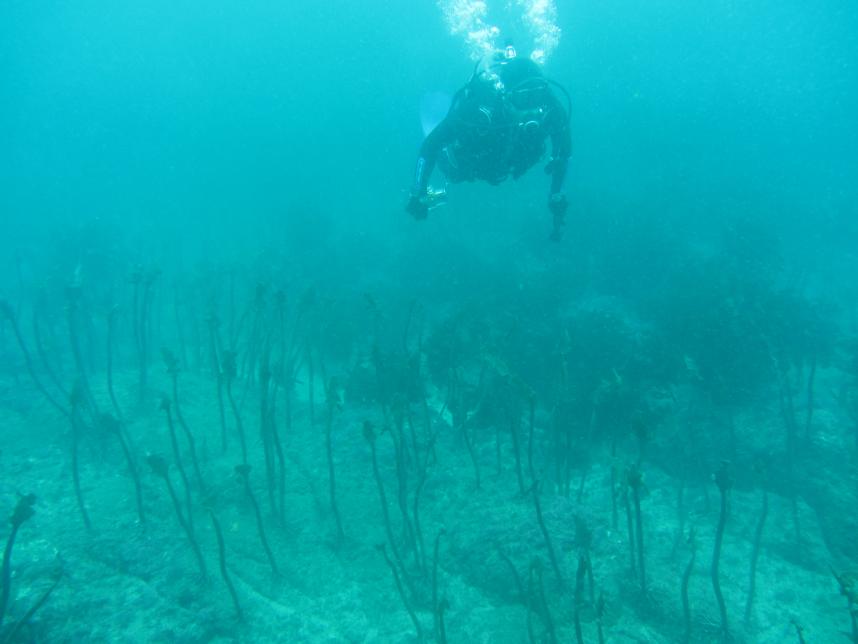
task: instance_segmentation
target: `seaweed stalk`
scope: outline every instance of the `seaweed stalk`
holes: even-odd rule
[[[528,397],[529,411],[528,438],[527,457],[528,474],[532,482],[536,480],[533,459],[534,438],[535,420],[535,398],[532,394]]]
[[[732,486],[732,480],[730,476],[727,462],[722,462],[714,478],[720,493],[720,513],[717,527],[711,567],[711,578],[713,588],[719,608],[722,634],[725,638],[729,638],[729,629],[725,603],[721,589],[719,576],[720,558],[723,536],[727,518],[727,495]]]
[[[70,412],[55,399],[45,387],[37,375],[33,363],[31,356],[21,333],[19,325],[12,306],[6,300],[0,300],[0,316],[5,317],[9,322],[24,357],[27,370],[30,376],[37,388],[53,407],[59,411],[63,416],[69,419],[71,418]]]
[[[645,559],[641,509],[640,502],[640,493],[643,482],[642,479],[642,473],[637,465],[631,465],[627,472],[627,482],[632,491],[632,496],[635,508],[635,516],[637,544],[637,550],[640,586],[643,593],[647,592],[646,582]]]
[[[41,328],[39,322],[39,307],[37,306],[33,311],[32,323],[33,329],[33,335],[35,340],[37,352],[49,378],[53,382],[56,387],[66,398],[70,395],[67,391],[54,371],[48,358],[48,352],[45,347],[42,338]]]
[[[481,480],[479,464],[472,440],[467,428],[468,412],[465,403],[465,397],[463,391],[463,386],[459,379],[458,375],[454,369],[449,377],[451,378],[450,391],[449,395],[451,400],[450,409],[453,421],[453,425],[458,427],[461,432],[473,466],[475,475],[475,488],[480,490]]]
[[[393,443],[396,467],[397,481],[397,503],[402,517],[404,533],[407,547],[411,547],[419,566],[419,555],[411,519],[409,515],[407,502],[408,492],[408,453],[403,425],[404,421],[404,407],[407,403],[396,393],[392,398],[391,404],[394,420],[390,434]]]
[[[846,598],[851,622],[851,636],[853,643],[858,644],[858,590],[856,590],[856,581],[853,575],[843,574],[838,574],[832,567],[831,571],[838,584],[840,594]]]
[[[116,435],[124,455],[131,475],[134,483],[138,517],[141,523],[145,523],[145,518],[142,497],[142,485],[136,465],[122,430],[121,423],[115,418],[107,413],[101,415],[100,426],[109,433]]]
[[[530,580],[529,584],[531,599],[530,606],[532,609],[534,600],[538,602],[537,606],[539,613],[543,619],[546,630],[545,637],[542,641],[546,640],[551,644],[557,644],[557,638],[554,622],[548,604],[543,583],[542,566],[540,560],[535,558],[532,562],[530,568]],[[532,631],[532,627],[529,626],[529,633],[532,641],[534,641]],[[530,618],[530,608],[527,616]]]
[[[807,406],[805,422],[805,442],[809,445],[811,438],[812,422],[814,410],[814,387],[817,364],[816,354],[814,353],[811,360],[811,366],[807,386]]]
[[[224,351],[222,364],[226,382],[227,397],[235,419],[237,431],[239,436],[242,453],[242,463],[246,465],[248,461],[247,452],[247,447],[244,429],[240,413],[232,392],[232,383],[236,375],[236,354],[232,351]]]
[[[223,394],[223,386],[224,374],[222,369],[218,351],[217,332],[219,321],[213,312],[207,319],[209,330],[209,347],[211,364],[214,375],[215,375],[219,418],[221,430],[222,453],[226,453],[227,447],[227,429],[225,417],[225,408]]]
[[[140,370],[139,379],[139,394],[141,405],[145,399],[148,377],[148,355],[150,316],[150,309],[153,292],[153,285],[159,275],[159,271],[152,270],[143,277],[143,295],[138,328],[139,332],[139,366]]]
[[[623,504],[625,509],[628,541],[630,554],[630,568],[632,575],[636,578],[638,574],[638,562],[636,552],[636,541],[634,524],[632,514],[631,502],[628,491],[629,485],[622,485]]]
[[[91,530],[92,528],[89,516],[86,509],[80,484],[79,465],[79,451],[80,429],[81,421],[79,417],[79,408],[84,397],[81,387],[80,381],[76,381],[71,394],[71,410],[72,446],[72,468],[73,482],[76,499],[84,524],[87,530]]]
[[[191,498],[190,485],[182,461],[174,424],[171,411],[171,401],[166,395],[162,399],[160,407],[165,413],[167,421],[171,445],[176,465],[183,483],[188,514],[188,524],[190,532],[193,533],[192,504]]]
[[[275,466],[275,458],[273,448],[273,441],[270,429],[272,416],[270,395],[271,387],[271,372],[269,366],[269,347],[266,341],[260,351],[261,355],[259,359],[259,389],[260,397],[259,401],[260,437],[263,448],[265,471],[269,503],[272,515],[281,516],[276,503],[278,499]]]
[[[393,575],[396,587],[402,601],[415,627],[419,642],[424,642],[424,633],[420,622],[415,613],[413,608],[407,598],[400,576],[397,566],[389,556],[387,552],[385,544],[380,544],[376,547],[382,554]]]
[[[565,585],[548,531],[544,521],[540,500],[540,495],[541,485],[539,481],[534,481],[532,492],[537,519],[538,524],[544,538],[554,572],[562,589]]]
[[[578,567],[576,573],[576,582],[574,596],[574,607],[573,612],[574,626],[577,644],[584,644],[583,635],[580,617],[580,612],[583,601],[583,588],[588,569],[590,565],[589,559],[586,554],[579,555]]]
[[[21,619],[16,622],[4,637],[2,641],[3,644],[8,644],[15,641],[15,637],[23,626],[29,622],[35,614],[47,601],[62,579],[63,573],[61,568],[55,573],[53,582],[45,591],[36,602],[24,615]]]
[[[415,539],[418,552],[417,557],[421,569],[425,574],[427,566],[424,540],[420,520],[419,508],[423,489],[427,479],[429,459],[431,458],[437,436],[437,432],[432,434],[426,449],[426,456],[422,464],[418,459],[418,478],[413,499],[413,510]]]
[[[173,400],[173,407],[175,411],[176,418],[186,438],[191,456],[192,463],[200,492],[204,494],[206,489],[201,473],[195,447],[195,441],[193,435],[184,419],[179,402],[177,380],[178,382],[179,362],[175,355],[169,349],[163,348],[161,353],[172,382]]]
[[[113,306],[110,310],[108,314],[107,351],[107,383],[109,396],[116,415],[120,419],[123,417],[115,394],[113,380],[113,352],[115,329],[116,314],[118,310],[118,306]]]
[[[438,570],[439,546],[441,537],[447,533],[442,528],[437,534],[435,539],[433,555],[432,586],[432,600],[433,610],[435,617],[435,632],[439,642],[446,644],[446,631],[443,619],[443,607],[438,598]]]
[[[326,399],[327,413],[325,430],[326,452],[329,476],[329,495],[331,507],[336,523],[338,543],[342,543],[344,536],[342,522],[336,498],[336,483],[333,453],[333,442],[332,435],[334,414],[341,406],[341,402],[335,379],[332,378],[328,383],[326,389]]]
[[[696,532],[693,525],[689,532],[688,539],[688,543],[691,549],[691,556],[684,570],[681,585],[681,598],[683,610],[684,630],[683,643],[688,644],[691,640],[692,624],[688,591],[691,576],[693,572],[697,553]]]
[[[604,627],[603,623],[605,615],[606,602],[603,594],[600,593],[595,605],[598,640],[598,644],[605,644],[604,631]]]
[[[519,488],[519,492],[523,497],[526,493],[523,477],[521,463],[521,452],[519,431],[520,417],[518,410],[513,411],[510,407],[508,410],[510,425],[510,431],[514,450],[516,473]]]
[[[528,594],[524,587],[521,577],[515,565],[507,554],[503,551],[499,545],[497,547],[498,553],[501,558],[508,566],[512,574],[518,594],[518,598],[526,607],[528,603]]]
[[[220,524],[214,512],[210,510],[210,515],[215,532],[218,544],[219,564],[222,577],[229,591],[239,622],[244,622],[244,616],[240,604],[238,600],[238,596],[227,570],[225,554],[225,542]]]
[[[181,526],[184,530],[197,560],[202,576],[206,578],[207,574],[205,562],[201,551],[190,524],[185,518],[182,512],[180,504],[169,477],[168,464],[164,458],[158,455],[152,454],[147,454],[147,460],[154,473],[165,481],[166,486],[179,522]]]
[[[258,530],[263,547],[273,572],[277,577],[280,574],[266,535],[259,505],[256,499],[249,482],[250,465],[242,464],[235,467],[235,470],[242,482],[247,496],[251,503],[257,523]]]
[[[363,434],[370,446],[372,459],[373,473],[377,486],[383,515],[386,534],[397,565],[404,571],[405,569],[403,561],[395,541],[389,514],[387,499],[378,464],[376,445],[376,432],[374,426],[368,421],[364,421],[363,426]],[[405,579],[406,583],[409,587],[409,591],[413,591],[409,578],[406,574]]]
[[[754,537],[749,576],[749,586],[748,595],[746,603],[744,619],[746,624],[750,624],[752,616],[752,612],[756,585],[756,573],[758,560],[760,552],[761,541],[762,535],[768,512],[768,502],[767,493],[764,491],[762,507],[755,531]]]
[[[26,521],[34,515],[33,506],[36,499],[34,494],[19,495],[18,502],[10,518],[12,529],[6,543],[3,556],[2,565],[0,569],[0,581],[2,581],[2,591],[0,591],[0,627],[2,627],[11,590],[11,554],[19,528]]]
[[[90,388],[80,344],[76,320],[78,308],[81,296],[81,287],[77,281],[67,288],[67,318],[69,334],[73,357],[78,371],[78,381],[76,385],[79,389],[78,394],[82,398],[81,402],[85,402],[93,420],[97,420],[99,412]]]

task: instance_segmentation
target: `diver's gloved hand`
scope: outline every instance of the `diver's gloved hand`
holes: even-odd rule
[[[406,206],[406,211],[414,217],[414,218],[419,220],[426,219],[428,214],[428,205],[426,199],[417,194],[412,193]]]
[[[568,208],[568,203],[564,193],[553,193],[549,198],[548,207],[553,216],[553,229],[550,237],[552,241],[559,241],[562,237],[562,229],[565,224],[565,215]]]

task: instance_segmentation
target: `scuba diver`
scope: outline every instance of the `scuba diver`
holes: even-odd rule
[[[567,206],[563,188],[571,147],[569,112],[552,92],[552,86],[559,88],[569,103],[568,93],[558,84],[545,78],[538,64],[531,59],[518,57],[513,46],[509,43],[504,50],[490,54],[478,64],[469,82],[455,94],[446,117],[429,133],[422,144],[416,166],[414,180],[406,210],[417,219],[426,219],[429,210],[445,201],[446,191],[433,189],[427,184],[436,162],[449,182],[484,180],[493,185],[499,184],[510,176],[517,179],[542,158],[545,152],[545,140],[550,137],[552,157],[544,169],[551,177],[548,207],[553,216],[552,240],[560,240]]]

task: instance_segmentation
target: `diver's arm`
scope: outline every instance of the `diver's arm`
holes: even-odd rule
[[[550,195],[562,193],[571,152],[571,137],[569,124],[564,112],[560,126],[552,132],[551,136],[552,146],[552,158],[547,170],[551,175],[551,180]]]
[[[552,151],[552,158],[545,170],[551,177],[548,206],[553,216],[553,231],[551,236],[552,240],[559,240],[562,235],[562,228],[565,223],[565,215],[568,205],[563,189],[571,152],[571,136],[568,117],[565,110],[558,105],[553,112],[556,124],[551,133]]]
[[[428,182],[441,150],[449,142],[451,130],[449,119],[445,119],[428,134],[421,146],[418,158],[411,192],[412,196],[424,196],[428,188]]]
[[[409,200],[405,209],[416,218],[422,219],[428,215],[428,205],[426,201],[429,179],[434,168],[439,154],[450,139],[451,133],[451,126],[449,119],[445,119],[433,129],[425,139],[421,147],[417,161]]]

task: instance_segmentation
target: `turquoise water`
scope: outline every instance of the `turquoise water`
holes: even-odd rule
[[[545,642],[831,642],[856,640],[858,463],[858,211],[858,8],[852,2],[578,2],[264,3],[4,3],[0,9],[0,509],[12,517],[0,533],[8,553],[0,581],[0,642],[414,641]],[[423,133],[420,109],[434,95],[452,96],[468,79],[479,56],[509,38],[571,94],[572,157],[565,187],[569,208],[563,241],[549,242],[548,180],[539,165],[515,182],[449,184],[447,203],[415,222],[404,210]]]

